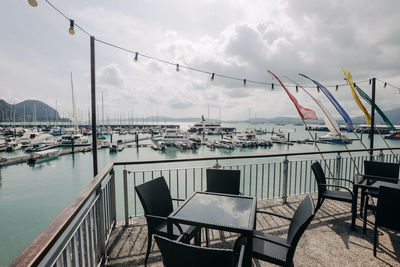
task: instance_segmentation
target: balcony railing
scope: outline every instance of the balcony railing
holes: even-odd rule
[[[94,266],[101,265],[106,260],[106,249],[111,232],[120,218],[127,225],[131,216],[140,216],[143,211],[134,189],[135,186],[160,176],[164,176],[169,186],[173,198],[186,198],[195,191],[203,191],[206,186],[206,168],[216,167],[241,170],[241,192],[246,195],[256,197],[260,199],[270,199],[281,198],[284,203],[288,196],[315,192],[317,188],[310,166],[316,160],[321,162],[327,176],[352,178],[357,171],[363,174],[363,161],[370,159],[365,150],[350,150],[353,154],[352,160],[345,150],[323,152],[325,162],[320,159],[319,152],[296,153],[264,155],[218,157],[128,162],[116,162],[105,167],[91,182],[13,262],[10,266],[29,266],[33,265],[46,266]],[[385,153],[389,148],[373,149],[379,154],[374,156],[378,161],[397,162],[393,154]],[[390,148],[397,152],[400,148]],[[349,184],[339,184],[343,186],[349,186]]]

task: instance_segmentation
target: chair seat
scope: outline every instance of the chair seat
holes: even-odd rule
[[[254,231],[253,238],[253,257],[280,265],[286,262],[286,257],[288,253],[289,248],[285,247],[288,245],[286,240],[282,238],[258,231]],[[263,238],[257,238],[261,236]]]
[[[327,191],[323,192],[322,197],[324,198],[336,200],[342,201],[349,202],[351,203],[353,200],[351,193],[347,191],[341,191],[325,190]]]
[[[192,226],[180,224],[180,228],[181,227],[184,234],[188,236],[189,239],[194,236],[194,235],[199,229],[199,228]],[[162,224],[155,228],[155,232],[156,230],[159,235],[167,236],[167,226],[166,222],[163,222]],[[181,234],[178,228],[174,223],[173,226],[173,233],[174,237],[179,237]]]

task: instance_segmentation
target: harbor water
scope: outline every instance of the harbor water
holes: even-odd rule
[[[63,209],[89,182],[93,178],[92,159],[92,152],[88,152],[65,155],[58,159],[31,166],[25,163],[0,168],[0,266],[7,266]],[[100,171],[108,163],[116,161],[130,161],[164,159],[191,158],[217,156],[268,154],[274,154],[296,152],[317,151],[313,144],[296,144],[290,146],[286,145],[275,144],[271,147],[260,148],[237,148],[230,150],[221,148],[212,150],[206,146],[202,146],[197,150],[183,150],[171,147],[164,151],[154,151],[150,147],[128,148],[116,153],[109,153],[109,149],[98,149],[98,163]],[[290,134],[290,140],[310,138],[308,132],[304,130],[304,126],[265,124],[250,125],[253,128],[280,131],[286,135]],[[322,151],[344,149],[344,145],[324,144],[319,144]],[[11,153],[0,152],[1,157],[13,157],[23,155],[23,150]],[[376,134],[374,147],[385,147],[384,141]],[[249,124],[228,124],[240,131],[249,127]],[[348,145],[349,149],[363,148],[359,141],[355,141]],[[387,140],[390,146],[397,147],[400,143],[392,140]],[[115,140],[122,138],[132,138],[132,135],[122,136],[114,135]],[[363,139],[365,144],[369,148],[369,139],[365,133]],[[270,141],[271,134],[257,136]],[[182,123],[180,128],[187,129],[189,123]],[[229,165],[230,161],[220,161],[220,165]],[[116,176],[117,180],[121,180],[122,176],[120,170]],[[191,162],[200,166],[209,163],[203,162]],[[138,166],[138,168],[149,168],[152,166]],[[217,136],[205,136],[209,138],[220,138]],[[356,138],[351,134],[346,135],[350,138]],[[272,158],[268,161],[282,160]],[[319,136],[327,132],[318,132]],[[118,214],[118,218],[122,218],[122,214]]]

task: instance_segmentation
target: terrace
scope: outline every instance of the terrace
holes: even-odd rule
[[[164,176],[173,197],[187,199],[194,191],[205,191],[205,169],[218,165],[228,169],[239,169],[241,173],[241,191],[247,196],[257,197],[257,207],[291,217],[305,193],[312,193],[315,201],[317,188],[310,166],[315,160],[322,161],[316,152],[272,155],[242,156],[138,162],[117,162],[104,168],[92,181],[14,261],[11,266],[44,265],[78,265],[135,266],[143,265],[147,246],[147,228],[141,205],[134,190],[135,186],[160,176]],[[363,266],[400,265],[400,238],[397,232],[380,229],[379,246],[377,258],[372,255],[373,237],[372,225],[369,223],[367,234],[362,234],[362,220],[357,218],[355,231],[351,231],[351,205],[334,201],[326,200],[300,240],[294,259],[295,266],[346,266],[350,265]],[[335,177],[352,178],[358,168],[362,174],[364,160],[369,159],[364,150],[353,150],[353,160],[345,156],[344,151],[330,151],[324,152],[325,161],[323,165],[327,174],[333,173]],[[278,218],[258,214],[256,229],[280,236],[285,236],[288,228],[288,222]],[[210,247],[232,247],[236,234],[213,230],[210,235]],[[147,266],[162,266],[162,259],[156,244],[154,243]],[[385,162],[395,162],[395,157],[386,149],[375,149],[376,157]],[[265,262],[253,260],[253,266],[266,266]],[[348,187],[349,183],[340,185]],[[203,230],[202,241],[205,239]],[[374,221],[370,215],[369,221]]]

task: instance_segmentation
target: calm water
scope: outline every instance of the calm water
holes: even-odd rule
[[[92,161],[91,152],[63,156],[59,159],[44,163],[34,167],[30,167],[26,163],[0,168],[0,266],[7,266],[63,209],[89,182],[92,178]],[[272,148],[242,149],[229,150],[221,149],[211,150],[205,146],[196,151],[184,151],[169,147],[166,152],[153,151],[150,147],[137,148],[126,148],[121,152],[114,154],[109,154],[108,149],[102,149],[98,151],[99,169],[103,168],[107,163],[115,161],[126,161],[198,157],[256,154],[273,154],[277,153],[315,151],[315,146],[307,144],[297,144],[290,146],[274,144]],[[280,128],[286,135],[290,131],[290,139],[300,139],[309,138],[309,134],[305,131],[303,126],[295,126],[291,125],[279,126],[272,124],[257,124],[250,127],[277,131]],[[321,150],[331,150],[344,149],[343,145],[321,145]],[[375,136],[375,147],[385,147],[379,136]],[[25,152],[19,151],[14,154],[8,153],[0,153],[0,156],[10,157],[19,155]],[[247,124],[225,125],[232,126],[240,130],[247,128]],[[362,147],[359,142],[353,142],[348,148],[353,149]],[[400,142],[396,141],[389,141],[391,146],[399,146]],[[364,134],[363,139],[368,148],[370,142]],[[188,124],[181,124],[182,129],[187,128]],[[260,137],[269,139],[270,135]],[[133,138],[128,135],[121,138]],[[117,173],[117,179],[123,178]],[[326,133],[319,132],[318,136]],[[118,138],[114,134],[114,141]]]

